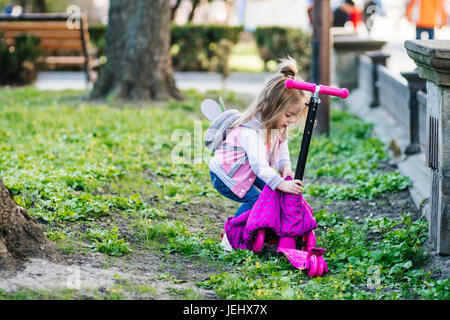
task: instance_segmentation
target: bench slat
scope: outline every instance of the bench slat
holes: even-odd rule
[[[43,59],[45,63],[50,64],[71,65],[84,65],[86,61],[85,57],[83,56],[48,56]],[[89,58],[88,62],[90,67],[95,67],[100,65],[100,63],[98,59]]]
[[[45,57],[45,62],[49,64],[54,64],[73,65],[82,65],[84,64],[86,60],[84,56],[48,56],[50,57]]]
[[[40,30],[80,30],[78,29],[69,29],[65,21],[0,21],[0,30],[7,31],[19,31]]]
[[[81,40],[61,39],[42,39],[40,45],[41,48],[45,50],[63,49],[78,50],[82,51],[83,50],[83,46]]]
[[[83,47],[82,43],[80,39],[41,39],[41,41],[39,47],[44,50],[53,50],[57,49],[74,50],[82,51]],[[5,41],[9,46],[13,46],[15,41],[11,38],[7,38],[9,39],[5,39]]]
[[[42,39],[80,39],[80,31],[78,30],[69,30],[65,31],[57,30],[59,31],[39,30],[30,30],[25,32],[23,31],[19,31],[13,30],[15,31],[9,31],[5,32],[3,37],[4,39],[13,38],[19,35],[24,33],[29,34],[31,34],[38,37]]]

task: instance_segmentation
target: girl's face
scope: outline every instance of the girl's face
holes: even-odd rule
[[[280,129],[286,129],[287,127],[295,122],[297,116],[301,109],[301,107],[299,103],[292,103],[280,116],[277,122],[277,128]]]

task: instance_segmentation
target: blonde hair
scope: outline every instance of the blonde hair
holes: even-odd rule
[[[267,130],[267,134],[265,137],[266,143],[272,144],[271,141],[274,138],[278,139],[279,130],[276,130],[276,136],[271,136],[271,131],[276,128],[279,117],[294,103],[301,104],[301,111],[297,114],[295,123],[297,124],[298,132],[302,132],[306,121],[308,107],[304,105],[308,97],[304,91],[295,89],[287,89],[284,82],[289,78],[300,81],[302,80],[298,73],[298,66],[295,60],[291,57],[280,59],[276,74],[266,81],[262,90],[254,101],[230,127],[235,128],[256,116],[259,116],[261,120],[261,128]],[[289,137],[289,127],[282,131],[281,140],[284,141]]]

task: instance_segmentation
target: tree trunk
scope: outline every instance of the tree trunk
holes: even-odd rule
[[[175,4],[171,9],[171,21],[173,21],[176,15],[176,12],[180,5],[182,1],[183,0],[177,0]]]
[[[54,262],[64,262],[63,258],[57,250],[55,244],[48,240],[41,228],[34,219],[28,215],[25,209],[17,205],[10,190],[4,185],[0,176],[0,270],[16,270],[24,260],[31,257],[45,258]]]
[[[174,78],[170,53],[170,20],[171,16],[170,1],[164,0],[132,0],[128,1],[116,0],[110,0],[109,20],[106,37],[107,44],[106,49],[107,62],[101,71],[99,77],[91,93],[91,99],[102,98],[112,94],[121,98],[133,100],[141,99],[167,100],[170,96],[179,99],[183,99],[181,92],[177,89]]]
[[[192,0],[192,9],[188,17],[188,22],[192,22],[195,14],[195,12],[200,2],[200,0]]]

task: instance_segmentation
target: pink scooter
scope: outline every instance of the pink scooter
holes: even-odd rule
[[[316,276],[321,277],[324,273],[328,272],[328,267],[323,257],[323,255],[326,250],[322,248],[315,247],[316,238],[314,233],[312,230],[308,236],[303,237],[304,246],[299,251],[296,247],[296,239],[293,237],[280,237],[278,241],[278,247],[277,252],[282,252],[297,269],[304,270],[308,270],[308,275],[312,277]],[[253,244],[253,252],[260,252],[264,246],[265,236],[265,229],[259,229],[255,237]]]
[[[315,235],[312,230],[309,234],[302,239],[304,244],[298,251],[295,237],[280,237],[278,240],[278,247],[277,252],[282,252],[295,267],[302,270],[308,270],[308,275],[312,277],[316,276],[319,277],[328,271],[328,267],[323,257],[323,255],[326,250],[322,248],[315,247],[316,241]],[[287,79],[284,85],[289,89],[291,88],[313,92],[313,95],[310,100],[307,118],[299,155],[294,179],[302,180],[306,163],[306,160],[313,129],[316,112],[320,103],[319,94],[326,94],[339,97],[345,99],[349,94],[347,89],[342,89],[326,86],[322,86],[312,83],[296,81],[292,79]],[[266,229],[259,229],[256,234],[253,244],[253,251],[257,252],[261,251],[264,245]]]

